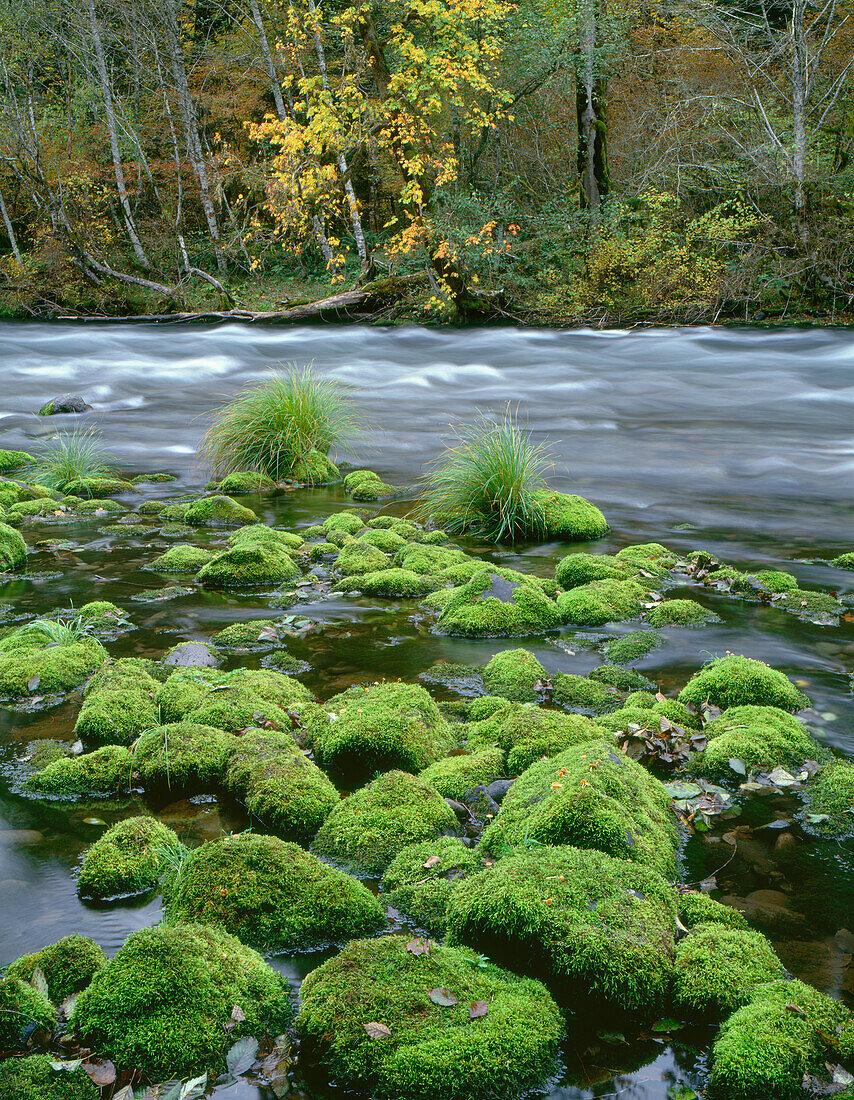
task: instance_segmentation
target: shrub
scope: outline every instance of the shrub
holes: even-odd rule
[[[68,486],[83,479],[112,477],[113,471],[107,463],[109,457],[103,450],[98,440],[98,434],[92,429],[78,429],[68,432],[59,432],[46,446],[42,453],[37,456],[31,479],[34,483],[64,492]],[[88,491],[76,494],[88,496],[94,495]],[[86,489],[85,485],[75,487]]]
[[[333,446],[342,444],[364,426],[363,422],[350,399],[338,383],[318,377],[310,366],[300,370],[293,366],[256,384],[247,387],[215,414],[213,421],[201,444],[201,450],[217,476],[239,471],[256,471],[277,481],[287,478],[311,450],[316,450],[325,456]]]

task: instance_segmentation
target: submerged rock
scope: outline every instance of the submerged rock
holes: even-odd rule
[[[93,407],[80,394],[63,394],[48,401],[38,410],[37,415],[44,416],[67,414],[80,414],[88,411],[92,411]]]
[[[85,853],[78,881],[78,892],[82,898],[99,900],[145,893],[157,885],[166,868],[167,853],[171,850],[177,853],[181,847],[177,835],[169,828],[151,817],[135,817],[120,821],[107,830]]]
[[[69,996],[80,991],[87,986],[96,972],[106,965],[106,957],[101,949],[93,940],[78,934],[72,934],[36,952],[22,956],[8,966],[5,977],[31,982],[36,969],[41,970],[47,984],[48,996],[52,1003],[58,1005]]]

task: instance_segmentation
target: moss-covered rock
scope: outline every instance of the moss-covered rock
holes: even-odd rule
[[[693,675],[679,695],[680,701],[697,705],[707,702],[722,709],[747,705],[761,705],[775,707],[793,713],[809,706],[810,700],[781,672],[756,659],[730,654],[712,661]]]
[[[189,1076],[205,1069],[222,1070],[226,1051],[242,1035],[280,1034],[293,1017],[292,999],[285,979],[269,967],[257,953],[221,930],[204,925],[146,928],[131,935],[116,956],[98,973],[76,1002],[71,1023],[80,1040],[114,1062],[119,1069],[137,1069],[155,1080]],[[237,1004],[244,1018],[229,1031],[224,1026]]]
[[[557,603],[564,622],[587,626],[602,625],[609,622],[619,622],[636,618],[640,615],[646,591],[639,583],[629,580],[605,579],[578,586],[558,595]]]
[[[27,555],[27,547],[23,538],[17,530],[5,523],[0,522],[0,571],[12,571],[21,567],[25,564]]]
[[[692,600],[686,599],[670,599],[662,602],[647,613],[647,621],[655,628],[670,626],[702,626],[722,621],[717,614]]]
[[[285,548],[262,542],[248,541],[237,544],[210,559],[197,573],[196,578],[205,588],[235,587],[274,584],[295,579],[300,576],[300,569]]]
[[[797,579],[790,573],[774,570],[761,570],[754,573],[747,573],[739,574],[733,578],[730,591],[745,595],[755,594],[762,592],[778,594],[796,590],[798,586]]]
[[[743,773],[735,771],[730,764],[731,759],[740,761],[748,771],[770,772],[778,765],[788,770],[799,769],[807,760],[824,759],[828,754],[826,749],[815,741],[803,725],[790,714],[771,706],[733,706],[704,728],[709,743],[702,752],[692,754],[688,763],[689,770],[694,774],[717,779],[743,780]]]
[[[622,1012],[654,1012],[663,1005],[671,982],[677,911],[671,887],[653,870],[599,853],[562,846],[520,852],[504,858],[466,882],[465,888],[453,893],[447,909],[449,942],[473,945],[493,959],[543,980],[560,1002],[602,1001]]]
[[[351,539],[340,549],[335,562],[335,570],[343,576],[354,576],[382,571],[391,567],[391,558],[380,550],[371,545],[355,539]]]
[[[829,593],[798,588],[786,593],[775,605],[808,620],[823,620],[831,616],[836,617],[844,613],[846,607],[834,596]]]
[[[485,567],[466,584],[453,590],[440,615],[436,629],[441,633],[466,636],[517,636],[535,634],[557,629],[561,622],[561,614],[557,604],[547,596],[538,584],[508,581]]]
[[[484,684],[489,694],[503,696],[511,700],[523,702],[534,701],[539,697],[534,684],[547,678],[546,670],[536,657],[527,650],[521,648],[499,652],[493,656],[482,671]]]
[[[556,580],[562,589],[567,590],[601,580],[627,580],[635,576],[637,570],[628,563],[623,562],[611,555],[593,555],[585,553],[574,553],[563,558],[556,566]]]
[[[620,703],[620,697],[615,688],[609,685],[574,674],[556,673],[551,678],[554,699],[558,704],[572,710],[594,715],[600,715],[616,709]]]
[[[234,649],[241,650],[266,649],[278,645],[278,626],[273,620],[261,619],[235,623],[217,632],[213,637],[213,641],[218,649]]]
[[[677,562],[677,555],[659,543],[652,542],[648,543],[631,545],[622,549],[615,555],[619,561],[627,563],[633,567],[657,578],[662,578]]]
[[[472,559],[462,550],[450,547],[427,545],[420,542],[408,542],[396,552],[394,558],[394,565],[421,574],[438,574],[443,570],[456,565],[470,563]]]
[[[536,762],[519,777],[505,797],[496,820],[483,834],[482,847],[494,855],[530,839],[545,845],[571,845],[642,863],[664,875],[671,876],[675,867],[678,833],[670,798],[662,783],[636,762],[617,752],[608,742],[592,741],[574,746],[546,760]]]
[[[807,786],[805,796],[806,822],[810,830],[820,835],[840,839],[850,837],[854,832],[854,764],[847,760],[833,758]]]
[[[152,817],[133,817],[119,822],[108,829],[85,853],[78,880],[78,891],[83,898],[99,900],[137,895],[148,891],[157,885],[166,867],[167,852],[179,850],[180,845],[175,832]]]
[[[236,471],[227,475],[216,483],[215,488],[222,494],[244,494],[274,491],[277,487],[276,482],[264,474],[258,471]]]
[[[265,828],[289,839],[306,843],[310,841],[339,800],[338,793],[324,772],[308,759],[290,734],[264,730],[253,730],[240,737],[232,747],[228,758],[225,784],[228,789],[242,798],[249,813],[262,822]]]
[[[263,545],[285,550],[292,554],[299,551],[305,542],[302,537],[291,532],[269,527],[262,523],[254,523],[239,528],[228,536],[227,541],[230,547],[250,545]]]
[[[838,568],[854,570],[854,551],[846,552],[830,560],[829,564]]]
[[[394,598],[417,598],[433,592],[441,582],[433,576],[417,574],[407,569],[393,567],[350,577],[343,577],[339,584],[340,589],[345,592],[358,591],[366,595]]]
[[[161,725],[155,725],[144,732],[138,740],[134,753],[135,765],[146,788],[194,793],[215,790],[222,781],[228,759],[234,747],[235,736],[218,728],[189,721]]]
[[[612,687],[623,692],[636,692],[648,689],[653,690],[657,688],[655,684],[636,670],[610,665],[603,665],[592,670],[588,675],[589,679]]]
[[[393,768],[420,771],[447,753],[453,745],[453,739],[448,726],[430,695],[420,686],[394,682],[355,686],[327,701],[326,710],[338,716],[324,726],[312,743],[319,763],[338,767],[349,774],[370,775]]]
[[[368,528],[358,537],[358,541],[363,542],[376,548],[387,554],[395,554],[407,541],[393,530]]]
[[[460,801],[467,792],[480,785],[486,786],[504,774],[504,754],[500,748],[487,747],[474,752],[449,756],[436,761],[420,773],[420,778],[444,797]]]
[[[375,501],[395,495],[401,491],[390,484],[383,482],[377,474],[368,470],[360,470],[347,475],[344,480],[344,488],[355,500],[364,502]]]
[[[749,925],[743,915],[737,910],[727,905],[722,904],[704,893],[691,890],[678,896],[679,917],[682,924],[690,929],[697,925],[719,925],[735,929],[748,929]]]
[[[178,519],[192,526],[240,526],[257,522],[257,516],[251,509],[239,504],[230,497],[219,494],[194,500],[187,505],[182,515],[167,517]]]
[[[498,736],[498,740],[507,750],[507,773],[512,776],[518,776],[534,763],[544,757],[552,757],[574,745],[608,738],[607,731],[587,717],[526,706],[503,721]]]
[[[213,687],[228,684],[228,674],[219,672],[215,667],[191,666],[177,668],[169,674],[166,680],[158,689],[155,701],[160,711],[161,720],[165,722],[179,721],[205,700]]]
[[[640,660],[648,654],[664,644],[664,639],[656,630],[641,630],[631,632],[608,641],[603,648],[604,654],[611,663],[619,665],[628,665]]]
[[[677,944],[673,985],[673,998],[676,1011],[690,1016],[725,1016],[749,1001],[756,986],[786,977],[786,971],[767,939],[760,932],[728,927],[718,923],[698,924]]]
[[[340,471],[325,454],[316,449],[310,449],[293,465],[288,475],[294,480],[309,486],[333,483],[340,480]]]
[[[441,796],[419,778],[400,771],[392,771],[384,774],[336,805],[322,826],[313,844],[314,852],[348,868],[353,873],[368,876],[381,874],[396,855],[407,845],[441,836],[458,834],[459,828],[456,816]]]
[[[0,1050],[9,1051],[19,1047],[24,1036],[28,1034],[36,1027],[43,1027],[52,1032],[57,1023],[57,1013],[45,996],[28,983],[18,978],[8,976],[0,979]]]
[[[107,745],[89,753],[57,760],[26,780],[24,789],[30,792],[50,795],[60,798],[71,798],[87,795],[108,795],[129,790],[132,782],[133,758],[125,746]]]
[[[481,870],[490,862],[479,850],[466,846],[459,838],[440,837],[433,840],[408,846],[399,853],[386,870],[381,883],[385,898],[391,906],[402,911],[420,927],[435,935],[443,935],[446,927],[446,912],[448,901],[460,881]]]
[[[214,552],[205,548],[186,543],[177,543],[152,561],[151,567],[161,572],[194,574],[215,557]]]
[[[543,986],[531,980],[517,977],[490,965],[477,966],[475,955],[465,949],[431,945],[429,955],[414,955],[406,949],[407,937],[384,937],[374,940],[356,942],[309,974],[301,987],[302,1007],[296,1023],[304,1058],[319,1061],[336,1080],[349,1087],[364,1087],[385,1100],[428,1100],[436,1096],[456,1100],[477,1096],[500,1098],[537,1083],[549,1073],[563,1026],[560,1014]],[[431,1000],[431,991],[451,991],[455,1002],[446,1007]],[[369,1025],[381,1025],[378,1032]]]
[[[78,736],[97,743],[130,745],[141,732],[159,723],[159,712],[153,700],[160,684],[140,668],[132,658],[127,666],[124,661],[106,662],[90,681],[75,727]]]
[[[580,496],[563,494],[549,490],[542,490],[534,493],[537,504],[542,508],[545,537],[567,541],[585,541],[604,537],[610,529],[601,511],[593,504]]]
[[[271,836],[243,833],[210,841],[191,851],[165,890],[167,919],[171,922],[195,922],[218,925],[247,943],[278,952],[310,950],[377,932],[388,925],[378,901],[363,884],[341,871],[325,864],[295,844]]]
[[[0,449],[0,471],[5,472],[11,470],[20,469],[34,463],[35,459],[31,455],[26,452],[15,450],[10,450]]]
[[[806,1073],[822,1076],[826,1074],[826,1062],[843,1063],[854,1057],[854,1029],[851,1025],[851,1015],[845,1006],[799,981],[774,981],[757,988],[748,1003],[737,1010],[723,1025],[712,1051],[709,1093],[720,1100],[793,1100],[803,1096],[803,1078]]]
[[[80,991],[88,985],[95,973],[106,964],[106,957],[101,949],[93,940],[78,934],[72,934],[36,952],[25,955],[16,960],[7,968],[5,976],[31,982],[36,969],[41,970],[47,984],[48,996],[52,1004],[59,1005],[69,996]]]
[[[80,1064],[67,1069],[57,1062],[58,1068],[54,1068],[53,1060],[45,1055],[31,1055],[24,1058],[10,1058],[0,1063],[0,1095],[16,1100],[99,1100],[100,1091]]]
[[[89,632],[101,635],[108,635],[123,627],[128,627],[130,623],[125,613],[114,603],[104,600],[95,600],[82,605],[77,611],[75,617]]]
[[[311,666],[308,662],[297,658],[283,651],[278,651],[264,656],[261,661],[262,667],[290,676],[296,676],[309,670]]]
[[[21,698],[36,694],[43,695],[68,692],[81,685],[107,659],[107,652],[96,639],[85,636],[66,644],[53,644],[44,636],[40,645],[33,637],[31,645],[23,640],[16,644],[16,636],[23,638],[23,629],[0,641],[0,695]]]
[[[323,534],[329,537],[330,533],[337,532],[352,535],[357,535],[365,529],[365,523],[361,516],[355,511],[345,511],[328,516],[322,525]]]

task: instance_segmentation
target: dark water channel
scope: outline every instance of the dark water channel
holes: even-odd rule
[[[274,362],[314,360],[320,372],[353,386],[372,426],[355,458],[397,485],[411,483],[440,448],[451,420],[512,402],[537,438],[552,441],[555,487],[587,496],[604,510],[613,532],[595,548],[607,553],[634,542],[657,541],[680,551],[702,548],[743,568],[782,568],[795,574],[803,587],[854,591],[854,573],[844,577],[821,562],[854,547],[854,333],[843,330],[672,330],[606,333],[497,330],[445,331],[351,327],[284,329],[44,325],[0,324],[0,446],[33,450],[66,418],[37,419],[33,412],[57,392],[82,392],[96,408],[89,418],[126,474],[169,470],[178,482],[145,487],[125,504],[197,490],[208,479],[194,456],[206,413]],[[93,909],[78,901],[74,877],[82,851],[112,822],[135,811],[132,804],[70,807],[23,799],[14,793],[23,745],[42,736],[72,739],[79,699],[48,710],[0,710],[0,965],[76,930],[92,936],[112,955],[131,931],[158,921],[159,901]],[[150,600],[145,593],[176,581],[145,568],[170,542],[156,534],[136,538],[105,535],[112,517],[28,523],[23,530],[30,546],[47,537],[67,540],[72,548],[31,555],[28,573],[0,585],[0,624],[104,598],[126,609],[136,628],[107,644],[112,655],[158,656],[179,640],[204,639],[235,620],[277,617],[263,594],[223,596],[195,588],[172,600]],[[689,845],[686,878],[697,881],[719,868],[716,896],[737,901],[774,944],[793,975],[854,1002],[854,853],[850,844],[810,841],[794,825],[789,829],[749,828],[736,860],[717,836]],[[637,666],[670,694],[712,653],[737,652],[765,660],[794,678],[815,702],[810,724],[820,739],[854,756],[854,622],[832,627],[809,624],[783,611],[688,587],[668,595],[689,596],[717,610],[723,623],[700,630],[664,630],[668,643]],[[384,677],[411,680],[440,659],[483,664],[508,641],[445,639],[433,634],[415,602],[343,598],[291,608],[318,625],[287,648],[312,666],[302,678],[323,700],[350,684]],[[701,1088],[706,1035],[692,1035],[670,1045],[651,1033],[637,1041],[568,1045],[565,1076],[547,1093],[556,1100],[608,1097],[666,1100],[678,1082]],[[350,504],[340,489],[241,498],[267,523],[298,529]],[[191,844],[247,825],[240,808],[205,797],[153,808]],[[550,671],[586,672],[601,661],[566,635],[524,640]],[[548,543],[485,554],[499,563],[545,575],[572,546]],[[216,1091],[234,1100],[258,1100],[264,1093],[243,1081]],[[271,960],[296,980],[319,959]],[[780,799],[762,808],[756,826],[792,811]],[[195,541],[222,539],[214,530]]]

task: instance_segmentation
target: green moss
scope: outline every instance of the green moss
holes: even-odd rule
[[[338,586],[343,592],[358,591],[366,595],[394,598],[415,598],[424,596],[433,591],[440,582],[435,578],[428,575],[421,575],[403,568],[386,568],[379,571],[371,572],[356,576],[343,578]]]
[[[29,454],[25,452],[16,450],[8,450],[0,449],[0,471],[5,471],[24,468],[23,467],[34,464],[35,459]]]
[[[444,797],[460,801],[466,792],[480,785],[487,785],[504,774],[504,757],[501,748],[488,747],[476,752],[450,756],[437,761],[420,773],[420,778]]]
[[[221,782],[229,756],[234,746],[234,736],[220,729],[189,721],[163,725],[155,725],[144,732],[138,740],[134,753],[135,765],[146,788],[186,791],[211,791]]]
[[[481,843],[485,850],[495,854],[528,840],[547,845],[571,845],[642,863],[668,877],[675,869],[678,834],[670,797],[661,782],[633,760],[614,751],[612,745],[601,740],[577,744],[549,759],[536,762],[519,777],[505,797],[495,822],[484,832]]]
[[[36,774],[28,778],[24,786],[27,791],[63,797],[72,797],[84,795],[107,795],[129,790],[134,759],[124,746],[107,745],[86,754],[57,760]]]
[[[283,549],[289,552],[297,551],[305,544],[302,537],[291,532],[269,527],[262,523],[255,523],[241,527],[229,535],[227,539],[229,546],[234,547],[245,545],[262,545],[277,549]]]
[[[27,983],[17,978],[7,976],[0,980],[0,1050],[7,1051],[15,1049],[21,1045],[23,1036],[28,1034],[36,1027],[43,1027],[52,1032],[57,1023],[57,1013],[45,996]]]
[[[167,572],[195,574],[216,555],[212,551],[186,543],[178,543],[153,560],[151,567],[161,572]]]
[[[554,701],[570,709],[595,715],[599,715],[615,709],[620,704],[620,698],[615,689],[608,685],[574,674],[556,673],[551,677]]]
[[[166,517],[179,519],[193,526],[239,526],[257,523],[257,516],[251,509],[239,504],[230,497],[223,495],[214,495],[196,499],[187,505],[183,515]]]
[[[101,533],[127,538],[136,537],[151,533],[154,529],[148,526],[137,524],[131,524],[121,521],[117,523],[105,526],[101,528]]]
[[[420,686],[401,683],[380,683],[366,686],[358,685],[330,699],[325,710],[338,715],[314,738],[313,747],[319,762],[337,767],[350,774],[369,775],[394,768],[420,771],[449,751],[453,743],[449,728],[429,694]]]
[[[396,566],[421,574],[437,574],[450,567],[471,562],[470,557],[463,551],[455,548],[408,542],[396,552],[393,560]]]
[[[354,873],[368,876],[381,874],[396,855],[407,845],[442,835],[457,835],[459,829],[456,816],[439,794],[420,779],[400,771],[391,771],[382,775],[338,804],[327,818],[314,841],[313,850],[322,856],[344,865]]]
[[[647,678],[635,670],[605,664],[594,669],[588,674],[589,679],[615,688],[620,691],[631,692],[652,688],[656,686]]]
[[[688,891],[677,897],[681,923],[690,929],[697,925],[718,925],[730,928],[747,930],[749,926],[745,918],[738,910],[714,900],[707,894],[697,891]]]
[[[338,793],[326,775],[303,753],[290,734],[264,730],[252,730],[233,742],[227,763],[225,786],[244,801],[248,811],[262,822],[265,828],[292,840],[309,843],[340,798]]]
[[[305,485],[314,485],[327,484],[340,480],[341,475],[338,469],[325,454],[316,449],[312,449],[307,452],[294,464],[289,472],[289,477]]]
[[[37,952],[20,957],[7,968],[5,976],[31,982],[36,969],[40,969],[45,977],[50,1001],[57,1006],[69,996],[82,990],[91,980],[94,974],[106,964],[106,958],[100,947],[92,940],[76,933],[63,938],[56,943],[45,947]]]
[[[369,470],[359,470],[348,474],[344,479],[344,488],[356,501],[375,501],[395,494],[400,491],[395,487],[383,482],[377,474]]]
[[[619,665],[627,665],[640,660],[649,653],[663,645],[665,641],[656,630],[641,630],[631,632],[616,638],[606,643],[603,648],[603,653],[611,663]]]
[[[345,534],[354,535],[361,533],[365,527],[364,520],[354,511],[336,513],[326,518],[322,526],[323,532],[327,537],[333,532],[340,532]]]
[[[101,900],[110,898],[131,896],[147,892],[157,885],[166,867],[167,851],[179,849],[178,837],[171,829],[151,817],[133,817],[114,824],[86,851],[78,880],[78,891],[83,898]]]
[[[98,600],[86,603],[77,610],[76,617],[91,632],[107,634],[111,633],[121,626],[129,625],[125,613],[114,604],[105,600]]]
[[[575,553],[565,557],[556,565],[556,579],[561,588],[568,590],[600,580],[630,580],[637,572],[635,568],[611,555],[593,555],[585,553]]]
[[[61,508],[67,508],[70,515],[71,503],[67,499],[60,502],[51,498],[41,498],[21,501],[8,507],[7,512],[7,518],[10,523],[20,524],[34,517],[51,516]],[[116,510],[120,510],[118,505]]]
[[[351,576],[379,572],[391,567],[391,559],[377,548],[357,540],[353,539],[344,544],[336,558],[335,565],[336,571],[344,576]]]
[[[308,662],[294,657],[286,652],[278,651],[264,656],[261,662],[262,666],[285,675],[295,676],[309,670],[311,666]]]
[[[720,618],[714,612],[691,600],[685,599],[673,599],[664,601],[648,612],[647,619],[652,626],[657,628],[669,626],[701,626],[721,622]]]
[[[632,702],[649,693],[634,693],[627,697],[623,706],[598,719],[600,725],[610,730],[626,732],[631,723],[650,730],[659,730],[661,716],[665,717],[677,725],[687,729],[695,730],[700,728],[700,722],[697,715],[690,713],[684,705],[675,700],[658,701],[653,695],[651,704],[647,699]]]
[[[710,923],[697,925],[677,944],[673,985],[673,999],[677,1012],[692,1016],[724,1016],[748,1002],[756,986],[786,977],[786,971],[767,939],[759,932]]]
[[[810,830],[820,835],[840,839],[850,837],[854,831],[854,764],[847,760],[833,758],[807,786],[805,796],[806,821]]]
[[[775,605],[783,608],[806,619],[829,616],[839,616],[845,611],[845,607],[835,596],[824,592],[796,589],[786,593],[784,597]]]
[[[71,746],[67,743],[51,739],[43,739],[28,743],[27,754],[24,758],[30,770],[39,771],[58,760],[64,759],[71,755]]]
[[[846,552],[830,560],[829,564],[838,568],[854,570],[854,552]]]
[[[736,1011],[723,1025],[712,1051],[709,1093],[720,1100],[793,1100],[803,1096],[803,1076],[807,1073],[825,1077],[827,1061],[835,1064],[849,1060],[854,1054],[851,1039],[839,1033],[848,1024],[848,1036],[854,1035],[850,1027],[850,1014],[845,1006],[799,981],[774,981],[756,989],[748,1003]]]
[[[53,1067],[51,1058],[44,1055],[31,1055],[24,1058],[10,1058],[0,1064],[0,1095],[16,1100],[99,1100],[100,1092],[81,1065],[69,1070]]]
[[[478,850],[467,846],[457,837],[440,837],[433,840],[408,846],[399,853],[386,870],[381,885],[387,902],[407,915],[420,927],[435,935],[443,935],[446,927],[446,912],[448,901],[460,881],[483,869],[488,860]]]
[[[358,541],[371,545],[388,554],[393,554],[406,544],[405,540],[393,530],[388,530],[368,528],[358,537]]]
[[[628,546],[618,552],[616,556],[619,561],[625,562],[636,568],[659,577],[663,576],[678,562],[675,554],[659,543],[651,542]]]
[[[601,511],[594,505],[580,496],[568,495],[548,490],[542,490],[534,493],[535,500],[543,510],[545,537],[568,541],[584,541],[604,537],[610,529]]]
[[[809,706],[810,700],[781,672],[758,660],[731,654],[713,661],[694,674],[679,696],[680,701],[699,705],[706,701],[722,709],[746,705],[764,705],[795,712]]]
[[[159,515],[169,506],[165,501],[152,500],[141,502],[137,509],[137,513],[141,515]]]
[[[259,649],[267,649],[278,644],[278,624],[272,620],[259,619],[246,622],[236,622],[213,635],[213,641],[217,648],[246,650]]]
[[[286,549],[259,542],[247,542],[236,545],[212,558],[198,573],[196,578],[205,588],[235,587],[272,584],[295,579],[300,576],[300,570]]]
[[[22,698],[35,694],[43,695],[67,692],[81,685],[106,660],[107,652],[95,639],[85,637],[72,643],[56,645],[23,645],[5,649],[11,640],[7,637],[2,640],[4,648],[0,655],[0,695]]]
[[[514,708],[507,699],[498,696],[484,695],[471,701],[469,708],[469,717],[474,721],[479,721],[497,716],[502,718],[514,712]]]
[[[384,1100],[463,1100],[472,1096],[502,1098],[537,1083],[549,1073],[562,1028],[561,1015],[541,984],[509,974],[491,965],[476,966],[476,956],[464,949],[432,945],[429,956],[415,956],[406,950],[407,937],[383,937],[376,940],[355,942],[307,976],[301,989],[302,1005],[296,1025],[306,1060],[318,1060],[334,1078],[348,1087],[365,1087]],[[431,1002],[429,994],[435,988],[452,990],[457,1002],[447,1009]],[[386,1038],[374,1038],[364,1029],[367,1023],[380,1023],[391,1032]],[[482,1001],[489,1007],[485,1015],[470,1021],[469,1007]]]
[[[142,731],[159,723],[159,711],[153,699],[160,685],[149,675],[132,664],[128,669],[122,661],[105,663],[87,687],[84,701],[75,726],[77,736],[101,743],[130,745]]]
[[[147,483],[151,484],[171,482],[177,480],[176,476],[170,473],[161,471],[159,472],[154,472],[138,475],[131,479],[134,484]]]
[[[448,908],[449,942],[473,944],[490,957],[543,980],[560,1002],[602,1001],[622,1012],[652,1013],[663,1005],[670,983],[673,961],[676,909],[672,888],[657,873],[628,861],[566,846],[512,854],[467,881],[466,886],[452,895]]]
[[[556,582],[549,578],[543,578],[491,564],[487,567],[493,575],[518,584],[538,586],[550,599],[555,599],[559,593]],[[467,560],[441,569],[435,576],[441,583],[459,586],[468,582],[485,568],[483,559],[469,558]]]
[[[277,487],[275,482],[264,474],[257,471],[237,471],[229,474],[216,483],[215,487],[220,493],[229,494],[244,494],[274,491]]]
[[[607,737],[606,731],[586,717],[526,706],[503,720],[497,739],[507,750],[507,773],[512,776],[518,776],[534,763],[544,757],[552,757],[573,745]]]
[[[312,562],[330,560],[337,556],[339,548],[335,544],[324,541],[324,542],[314,544],[309,547],[309,557]]]
[[[23,538],[17,530],[5,523],[0,523],[0,571],[14,571],[25,564],[27,555],[27,548]]]
[[[546,670],[533,654],[521,648],[501,652],[493,656],[483,670],[483,681],[488,692],[493,695],[503,696],[509,699],[522,702],[535,701],[538,697],[534,687],[537,682],[547,679]]]
[[[388,925],[378,901],[358,880],[322,862],[296,845],[271,836],[245,833],[209,841],[190,853],[165,889],[167,918],[171,923],[193,921],[220,926],[246,942],[277,952],[309,950],[379,931]]]
[[[771,706],[735,706],[704,727],[708,742],[706,750],[691,755],[688,765],[691,773],[719,779],[742,780],[743,775],[734,771],[728,762],[733,759],[740,760],[749,771],[771,772],[777,765],[789,770],[800,768],[806,760],[819,759],[827,757],[827,750],[816,742],[802,724],[790,714]]]
[[[759,590],[772,593],[784,593],[798,589],[797,579],[791,574],[782,571],[766,570],[761,570],[755,573],[747,573],[738,575],[733,581],[731,588],[734,592],[750,594]]]
[[[71,1022],[80,1040],[114,1062],[120,1070],[137,1069],[154,1080],[189,1076],[204,1069],[222,1070],[226,1050],[242,1035],[280,1034],[292,1019],[293,1011],[286,980],[269,967],[258,954],[227,934],[211,927],[192,926],[147,928],[131,935],[116,956],[98,974],[77,1001]],[[237,1004],[246,1018],[228,1032],[223,1025]]]
[[[441,633],[466,636],[515,636],[536,634],[556,629],[561,623],[561,614],[557,604],[546,596],[539,585],[508,582],[485,567],[466,584],[453,590],[442,611],[436,629]]]
[[[114,513],[126,511],[124,506],[112,500],[99,498],[95,499],[83,500],[75,498],[68,498],[63,503],[72,505],[74,512],[80,515],[98,515],[102,513]]]
[[[588,626],[602,625],[609,622],[619,622],[635,618],[640,615],[646,591],[640,584],[630,580],[600,580],[576,587],[558,596],[557,602],[563,621]]]
[[[161,718],[168,722],[179,721],[206,699],[210,690],[214,685],[228,683],[224,678],[229,674],[220,673],[216,668],[192,666],[187,668],[175,668],[158,690],[155,701],[160,710]]]

